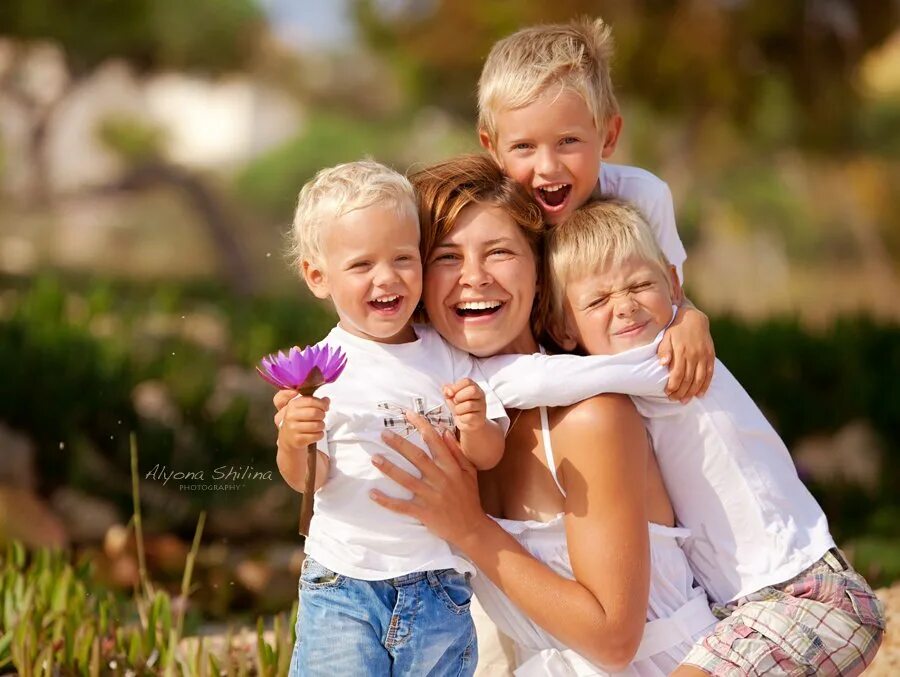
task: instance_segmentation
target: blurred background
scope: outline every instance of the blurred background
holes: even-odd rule
[[[0,17],[0,542],[66,546],[90,560],[104,586],[128,591],[139,577],[132,536],[129,433],[136,433],[147,558],[153,579],[177,588],[200,511],[208,515],[196,566],[190,626],[288,609],[295,596],[302,541],[295,533],[299,499],[281,480],[275,467],[271,391],[253,372],[257,359],[273,350],[320,340],[333,321],[329,309],[314,301],[284,261],[285,235],[299,187],[320,167],[371,155],[401,170],[474,149],[475,83],[493,41],[525,25],[599,14],[612,24],[617,43],[614,77],[626,122],[614,161],[648,168],[670,183],[688,256],[687,294],[712,317],[717,353],[751,392],[791,447],[800,472],[828,513],[837,540],[875,585],[890,584],[900,571],[900,4],[882,0],[724,0],[515,2],[511,0],[191,0],[3,0]]]

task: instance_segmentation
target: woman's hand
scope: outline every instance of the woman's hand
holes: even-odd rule
[[[408,411],[405,416],[421,435],[431,453],[431,458],[415,444],[389,431],[382,432],[383,441],[413,464],[422,475],[417,478],[401,469],[382,456],[374,456],[372,463],[387,476],[412,493],[413,497],[407,500],[389,497],[376,489],[369,493],[372,500],[389,510],[418,519],[434,534],[466,552],[468,545],[478,538],[479,530],[490,523],[480,504],[476,469],[465,457],[458,443],[450,430],[440,434],[422,416]]]

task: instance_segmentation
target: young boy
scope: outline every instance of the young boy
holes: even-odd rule
[[[676,267],[680,280],[686,254],[676,229],[671,192],[664,182],[643,169],[604,163],[614,151],[623,125],[610,74],[613,43],[610,28],[600,19],[583,19],[563,24],[537,26],[523,29],[497,42],[488,55],[478,83],[478,135],[481,143],[505,172],[528,190],[540,207],[548,224],[559,223],[589,199],[599,195],[612,195],[633,202],[646,215],[661,248]],[[706,391],[713,372],[714,350],[706,316],[688,303],[682,308],[660,345],[659,357],[672,368],[666,392],[673,398],[682,401]]]
[[[661,251],[648,224],[635,208],[609,199],[583,207],[550,232],[547,248],[547,273],[551,289],[553,333],[562,347],[600,357],[545,356],[504,356],[481,362],[495,393],[508,408],[561,403],[606,391],[630,394],[645,420],[679,524],[693,533],[683,545],[695,575],[715,603],[713,611],[721,619],[708,636],[694,646],[676,673],[680,675],[859,674],[872,660],[884,634],[883,608],[864,579],[848,565],[829,533],[825,515],[799,479],[785,445],[746,392],[722,364],[718,362],[708,393],[685,404],[673,403],[664,395],[666,373],[655,358],[656,344],[670,322],[681,293],[677,272]]]
[[[430,328],[409,323],[423,289],[418,220],[412,187],[405,177],[375,162],[361,161],[322,170],[301,190],[293,225],[295,261],[313,295],[333,302],[339,322],[323,341],[347,354],[347,366],[339,378],[315,393],[331,405],[315,409],[323,415],[327,437],[319,443],[319,486],[302,569],[296,643],[290,673],[300,675],[471,675],[477,660],[475,633],[468,611],[471,592],[467,581],[474,568],[419,523],[374,506],[368,496],[371,489],[398,492],[371,464],[380,455],[403,461],[382,442],[382,436],[411,433],[403,412],[414,409],[440,427],[457,426],[463,449],[477,467],[493,467],[502,455],[504,431],[492,421],[506,417],[501,405],[471,380],[475,373],[471,356],[450,347]],[[306,448],[298,443],[313,398],[296,398],[280,412],[277,462],[283,477],[294,489],[302,488]],[[416,433],[413,441],[424,447]]]

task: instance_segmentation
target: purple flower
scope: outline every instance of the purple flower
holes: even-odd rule
[[[338,348],[332,348],[326,345],[308,346],[302,350],[295,346],[286,354],[282,351],[268,355],[262,359],[257,370],[261,377],[279,389],[306,390],[310,392],[321,385],[332,382],[338,378],[346,364],[346,355]]]

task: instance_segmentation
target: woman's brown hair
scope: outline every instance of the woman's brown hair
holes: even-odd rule
[[[543,223],[540,211],[522,187],[503,173],[490,157],[484,155],[471,154],[458,156],[432,165],[414,173],[409,178],[415,190],[420,220],[422,261],[426,263],[435,246],[452,231],[462,210],[473,203],[498,207],[509,215],[522,230],[535,254],[539,254]]]
[[[539,208],[520,185],[505,175],[492,159],[485,155],[469,154],[455,157],[435,164],[416,172],[409,177],[416,194],[421,230],[420,250],[424,267],[428,265],[429,258],[435,247],[451,233],[460,214],[468,205],[477,204],[497,207],[509,215],[521,229],[535,256],[539,281],[543,278],[542,260],[543,219]],[[543,331],[545,315],[544,303],[536,303],[532,316],[532,326],[538,335]]]

